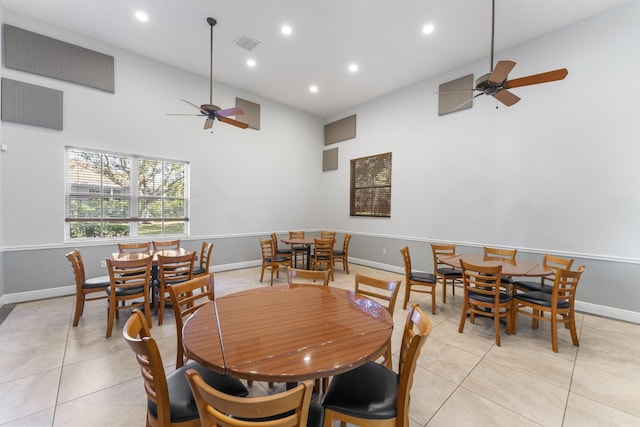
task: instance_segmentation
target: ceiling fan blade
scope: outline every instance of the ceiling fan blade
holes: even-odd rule
[[[493,71],[489,77],[488,80],[493,83],[501,83],[505,81],[510,71],[515,67],[516,63],[512,61],[506,60],[498,61]]]
[[[512,88],[543,83],[560,80],[564,79],[568,74],[568,70],[566,68],[551,71],[510,80],[504,83],[504,88]]]
[[[214,121],[212,118],[210,118],[206,119],[203,129],[205,129],[204,130],[212,128]]]
[[[183,99],[179,99],[182,101],[192,106],[197,109],[204,115],[208,115],[208,113],[200,108],[201,107],[189,101]]]
[[[511,106],[520,101],[521,98],[515,95],[511,92],[505,89],[502,89],[497,92],[493,95],[496,99],[508,107],[509,106]]]
[[[217,115],[221,117],[233,116],[242,115],[244,114],[244,111],[240,108],[230,108],[226,109],[223,109],[215,111]]]
[[[220,117],[219,120],[225,123],[244,129],[248,128],[250,126],[246,123],[245,123],[226,117]]]
[[[193,114],[175,113],[166,113],[166,115],[175,116],[188,116],[197,117],[201,117],[204,115],[202,114]]]

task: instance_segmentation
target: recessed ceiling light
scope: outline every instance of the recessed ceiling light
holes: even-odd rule
[[[359,68],[357,63],[351,63],[348,67],[349,72],[353,73],[357,72]]]
[[[148,16],[145,12],[141,11],[137,11],[135,14],[135,16],[139,21],[143,22],[147,22],[148,20]]]
[[[292,33],[292,29],[291,26],[287,25],[283,25],[281,28],[281,30],[282,34],[286,35],[290,35]]]
[[[318,87],[316,85],[312,85],[309,87],[309,91],[313,93],[317,93],[318,91]]]
[[[252,59],[248,59],[246,62],[246,65],[250,67],[255,67],[256,65],[256,61]]]
[[[422,30],[423,34],[430,34],[434,31],[435,27],[431,24],[428,24],[424,26]]]

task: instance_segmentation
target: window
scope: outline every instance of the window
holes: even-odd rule
[[[354,216],[391,217],[391,179],[392,153],[385,153],[378,155],[351,160],[351,182],[350,215]]]
[[[177,235],[186,235],[188,230],[188,163],[184,162],[139,157],[125,154],[102,152],[66,147],[66,239],[127,237]]]

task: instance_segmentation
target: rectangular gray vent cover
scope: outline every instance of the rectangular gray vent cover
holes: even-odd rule
[[[253,50],[257,45],[261,43],[261,42],[248,36],[244,35],[240,35],[235,39],[233,43],[238,46],[249,51]]]

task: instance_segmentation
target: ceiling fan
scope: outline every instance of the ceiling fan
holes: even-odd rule
[[[560,80],[564,79],[568,73],[566,68],[559,69],[529,76],[518,78],[511,80],[507,80],[509,72],[515,67],[516,63],[508,60],[502,60],[497,62],[494,69],[494,41],[495,19],[495,0],[492,0],[492,20],[491,43],[491,72],[480,77],[476,81],[476,87],[472,90],[480,92],[464,103],[456,107],[453,111],[468,103],[473,99],[483,94],[492,96],[506,106],[511,106],[518,102],[521,98],[512,93],[509,89]]]
[[[211,129],[216,119],[222,122],[244,129],[249,128],[248,124],[231,118],[228,116],[235,116],[244,114],[243,110],[239,108],[232,108],[222,109],[212,103],[213,81],[213,28],[218,22],[213,18],[209,17],[206,19],[210,27],[210,95],[209,104],[203,104],[199,106],[182,98],[181,100],[199,110],[201,114],[169,114],[172,115],[180,115],[201,116],[206,117],[205,123],[203,129]]]

